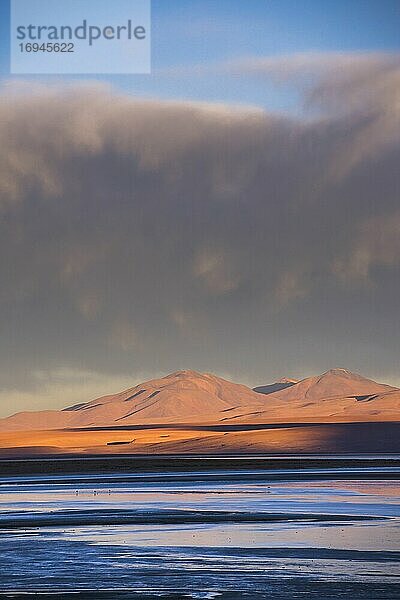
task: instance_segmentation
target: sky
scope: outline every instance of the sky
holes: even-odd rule
[[[399,150],[400,130],[400,5],[398,1],[351,0],[331,2],[275,0],[152,0],[152,75],[11,76],[9,70],[9,5],[0,0],[0,414],[60,407],[132,386],[140,381],[184,368],[212,372],[249,385],[269,383],[282,376],[303,377],[340,366],[399,386],[400,206]]]

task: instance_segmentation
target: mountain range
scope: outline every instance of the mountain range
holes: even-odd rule
[[[268,451],[289,449],[313,451],[332,447],[332,439],[341,439],[339,447],[354,448],[345,438],[354,436],[354,429],[348,427],[352,424],[368,424],[368,436],[372,441],[380,430],[384,438],[389,434],[380,425],[400,422],[400,389],[368,379],[345,369],[333,369],[322,374],[298,381],[286,378],[274,383],[252,388],[231,382],[211,374],[185,370],[145,382],[123,391],[57,410],[18,413],[0,420],[0,451],[21,450],[28,452],[133,452],[200,452],[239,451],[253,449]],[[387,446],[387,440],[382,439],[378,446]],[[368,448],[368,440],[364,440],[362,448]]]
[[[189,370],[176,372],[165,377],[148,381],[113,395],[108,395],[58,411],[52,410],[18,413],[10,417],[0,420],[0,430],[16,430],[97,427],[166,423],[269,422],[310,422],[394,421],[400,419],[400,389],[373,381],[343,369],[333,369],[325,373],[298,381],[285,379],[276,383],[251,389],[243,385],[231,382],[214,375]]]

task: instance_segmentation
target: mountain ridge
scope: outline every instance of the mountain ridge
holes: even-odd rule
[[[0,431],[11,431],[72,428],[160,423],[207,423],[304,422],[308,422],[319,419],[325,422],[358,421],[400,420],[400,389],[379,383],[342,368],[335,368],[316,376],[308,377],[299,381],[286,379],[276,383],[252,389],[242,384],[232,382],[212,374],[188,370],[177,371],[160,378],[149,380],[115,394],[111,394],[70,406],[58,411],[50,410],[44,411],[20,412],[0,420]],[[270,388],[262,393],[256,390],[260,388]]]

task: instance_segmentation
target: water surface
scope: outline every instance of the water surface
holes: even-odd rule
[[[158,473],[150,472],[134,473],[7,477],[0,478],[0,592],[9,597],[19,597],[19,592],[43,595],[52,592],[65,597],[108,598],[292,598],[399,598],[400,526],[399,485],[394,467],[375,470],[374,480],[368,467],[362,479],[359,467],[355,469],[319,469],[298,471],[295,479],[292,470],[263,471],[259,469]]]

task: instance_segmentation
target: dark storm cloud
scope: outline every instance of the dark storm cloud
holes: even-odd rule
[[[325,58],[285,57],[287,76],[307,75],[307,99],[324,107],[324,116],[310,121],[276,116],[255,109],[137,100],[100,86],[54,87],[9,86],[0,99],[0,160],[1,378],[3,391],[17,389],[39,393],[46,373],[100,373],[111,378],[157,373],[187,366],[223,373],[257,383],[277,376],[343,365],[369,374],[395,377],[398,362],[400,242],[399,172],[399,63],[396,57],[380,55],[351,60],[347,57]],[[271,72],[271,63],[256,68],[267,77]],[[244,74],[255,65],[239,65]]]

